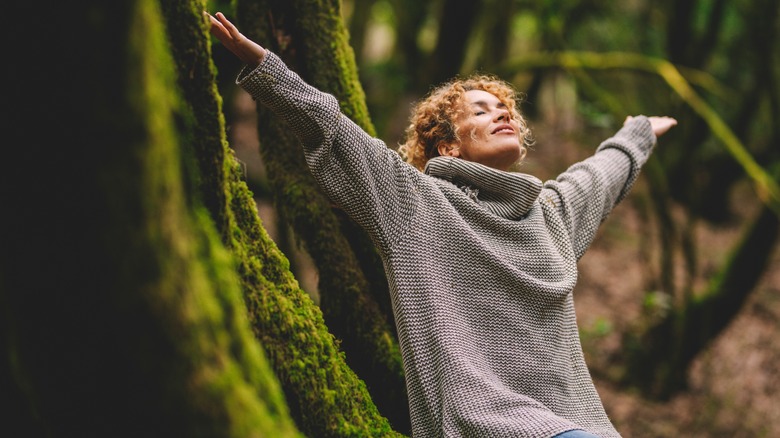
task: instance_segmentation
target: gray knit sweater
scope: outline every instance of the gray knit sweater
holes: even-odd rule
[[[241,71],[237,82],[258,101],[272,109],[295,132],[302,143],[310,169],[325,192],[369,233],[382,257],[390,286],[407,383],[414,437],[550,437],[571,429],[583,429],[603,437],[619,437],[606,415],[583,358],[571,294],[577,278],[577,261],[592,241],[598,227],[618,201],[627,193],[656,141],[646,117],[637,117],[599,146],[594,156],[574,165],[556,179],[545,183],[532,176],[500,171],[457,158],[439,157],[430,161],[424,173],[414,169],[378,139],[372,138],[339,112],[338,100],[306,84],[270,52],[256,69]]]

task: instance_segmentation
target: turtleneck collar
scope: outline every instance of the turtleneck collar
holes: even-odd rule
[[[542,187],[542,182],[537,178],[531,175],[520,173],[500,171],[478,163],[448,156],[439,156],[431,159],[427,162],[424,172],[429,175],[449,181],[458,186],[479,205],[498,216],[508,219],[517,219],[526,215],[540,194]]]

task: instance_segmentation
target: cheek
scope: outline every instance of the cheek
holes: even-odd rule
[[[487,137],[483,131],[477,127],[473,127],[469,132],[469,136],[472,141],[476,142],[481,141]]]
[[[478,138],[478,131],[476,127],[472,124],[468,123],[463,123],[459,128],[457,132],[461,145],[470,145],[475,142]]]

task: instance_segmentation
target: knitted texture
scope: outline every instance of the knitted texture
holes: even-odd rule
[[[577,277],[577,261],[593,240],[598,226],[632,185],[656,141],[646,117],[636,117],[611,138],[602,143],[594,156],[574,165],[556,179],[543,184],[533,176],[504,172],[448,156],[431,162],[424,173],[417,171],[379,140],[372,138],[339,112],[336,99],[307,85],[270,52],[256,69],[241,71],[237,82],[258,101],[272,109],[300,139],[312,173],[327,194],[370,234],[382,257],[388,277],[408,388],[414,437],[550,437],[571,429],[582,429],[603,437],[620,436],[607,417],[586,366],[579,339],[572,296]]]

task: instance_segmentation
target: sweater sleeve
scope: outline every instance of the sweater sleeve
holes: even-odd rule
[[[302,144],[309,169],[327,196],[367,231],[380,250],[388,251],[392,245],[409,227],[417,200],[417,187],[421,174],[416,169],[404,162],[396,152],[390,149],[380,140],[373,138],[341,113],[337,99],[308,85],[295,73],[288,69],[282,59],[268,51],[260,64],[254,69],[246,68],[240,72],[236,82],[256,100],[269,108],[286,123]]]
[[[575,255],[579,259],[592,242],[599,226],[612,210],[628,193],[638,176],[640,168],[647,160],[656,142],[656,138],[646,116],[637,116],[629,122],[612,137],[602,142],[593,156],[570,167],[555,180],[546,182],[544,187],[557,193],[557,206],[571,239]]]

